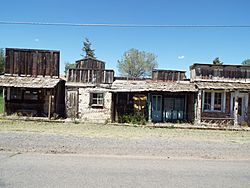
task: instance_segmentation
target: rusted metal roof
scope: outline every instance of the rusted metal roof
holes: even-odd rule
[[[237,89],[244,90],[250,90],[250,83],[246,83],[224,82],[196,82],[197,87],[200,89],[213,89],[230,90],[239,90]]]
[[[0,76],[0,86],[5,87],[16,87],[35,88],[54,88],[60,80],[61,79],[56,78],[46,77],[31,77],[13,76],[9,76],[4,75]]]
[[[157,81],[147,80],[115,80],[111,88],[112,92],[133,92],[152,91],[158,91],[177,92],[194,92],[198,90],[195,88],[195,84],[188,81],[170,82],[172,81],[166,82]]]

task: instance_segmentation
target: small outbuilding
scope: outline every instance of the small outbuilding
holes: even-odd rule
[[[0,84],[3,88],[4,98],[4,113],[7,115],[16,114],[41,117],[50,117],[54,116],[59,117],[65,117],[65,81],[59,78],[59,69],[60,53],[59,51],[28,49],[6,48],[5,70],[4,75],[0,76]]]

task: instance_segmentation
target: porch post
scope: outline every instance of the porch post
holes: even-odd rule
[[[4,86],[3,88],[3,94],[2,92],[3,98],[3,114],[6,115],[6,104],[5,91],[6,90]]]
[[[235,91],[235,95],[234,106],[234,126],[238,126],[238,99],[239,91]]]
[[[196,125],[200,125],[201,123],[201,116],[202,102],[202,91],[200,90],[198,90],[197,101],[196,116],[196,122],[195,120],[196,124]]]
[[[52,118],[51,117],[51,106],[52,98],[50,94],[49,96],[49,100],[48,113],[48,119]]]
[[[149,92],[147,97],[148,105],[148,122],[152,123],[150,122],[152,122],[151,115],[151,107],[152,109],[151,102],[151,96]]]
[[[118,116],[118,112],[117,108],[118,104],[118,91],[115,96],[115,121],[118,122],[119,117]]]

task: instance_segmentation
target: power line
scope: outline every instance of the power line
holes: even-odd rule
[[[186,24],[177,25],[157,24],[112,24],[106,23],[102,24],[96,23],[59,23],[39,22],[16,22],[4,21],[0,21],[1,26],[2,25],[6,24],[11,25],[21,25],[48,26],[57,26],[76,27],[105,27],[124,28],[250,28],[250,25],[204,25],[194,25],[190,24],[184,25]]]

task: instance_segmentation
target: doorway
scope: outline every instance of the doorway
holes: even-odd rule
[[[238,122],[240,123],[247,120],[248,104],[248,99],[249,101],[248,94],[249,93],[239,93],[238,98]],[[233,116],[234,112],[235,95],[233,92],[231,95],[231,116]]]
[[[171,121],[182,120],[186,117],[184,117],[185,107],[185,102],[184,98],[177,98],[167,97],[165,98],[164,99],[164,121]]]
[[[162,95],[152,95],[152,121],[155,122],[161,122],[162,120]]]

